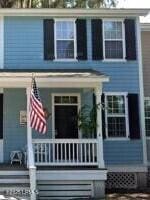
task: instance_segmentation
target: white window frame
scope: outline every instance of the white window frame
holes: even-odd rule
[[[65,106],[76,105],[78,110],[78,114],[81,108],[81,94],[79,93],[53,93],[51,94],[52,98],[52,138],[55,138],[55,105],[60,105],[64,106],[63,105]],[[78,101],[77,103],[55,103],[55,97],[58,96],[62,96],[60,97],[65,96],[76,96]],[[82,133],[80,129],[78,129],[78,138],[82,138]]]
[[[104,93],[105,95],[105,115],[106,131],[106,139],[109,140],[129,140],[129,124],[128,109],[128,93],[126,92],[106,92]],[[122,137],[112,137],[108,136],[108,119],[107,104],[107,96],[124,96],[125,104],[125,114],[123,115],[119,115],[125,117],[126,132],[126,136]],[[112,116],[115,117],[115,114]],[[118,115],[117,116],[118,118]]]
[[[146,117],[145,106],[145,101],[148,100],[150,101],[150,97],[145,97],[144,100],[144,109],[145,123],[145,134],[147,139],[150,139],[150,136],[147,136],[146,133],[146,119],[150,119],[150,117]]]
[[[126,52],[125,37],[125,30],[124,19],[118,19],[114,18],[116,19],[111,18],[107,19],[109,18],[106,19],[106,18],[102,20],[102,26],[103,34],[102,32],[103,36],[103,54],[104,58],[103,61],[107,61],[108,63],[108,61],[113,62],[111,61],[118,62],[116,61],[120,62],[121,61],[126,62]],[[106,58],[105,51],[105,40],[107,41],[111,40],[109,41],[122,41],[123,49],[123,58]],[[105,22],[109,22],[107,21],[114,22],[121,22],[122,24],[122,39],[105,39],[105,35],[104,24]]]
[[[77,61],[77,39],[76,26],[76,22],[75,24],[76,19],[68,18],[70,19],[64,18],[60,19],[54,19],[54,46],[55,60],[53,61]],[[56,32],[57,32],[56,29],[56,23],[60,21],[62,22],[71,21],[74,23],[74,58],[57,58],[57,47]],[[66,38],[65,41],[67,40]]]

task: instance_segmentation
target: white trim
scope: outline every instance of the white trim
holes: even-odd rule
[[[141,38],[141,31],[139,17],[137,17],[136,21],[137,37],[137,52],[139,67],[139,85],[140,89],[139,87],[140,93],[140,117],[141,131],[141,135],[143,142],[143,162],[146,166],[147,164],[147,148],[146,141],[145,124],[145,120],[144,103],[144,94],[143,77],[143,72],[142,55]]]
[[[4,17],[0,16],[0,69],[4,68]]]
[[[111,165],[113,166],[109,165],[106,165],[106,167],[109,173],[110,172],[147,172],[147,170],[148,170],[146,166],[140,165],[142,166],[138,165],[123,165],[115,166]]]
[[[129,93],[125,92],[107,92],[103,93],[105,94],[105,103],[106,109],[108,104],[107,100],[107,96],[124,96],[125,106],[124,104],[125,108],[125,114],[116,115],[118,116],[116,117],[122,116],[120,117],[125,117],[126,129],[126,136],[124,137],[112,137],[108,136],[108,117],[107,110],[105,110],[105,114],[106,130],[106,139],[109,140],[114,141],[125,140],[129,140],[129,126],[128,111],[128,104],[127,97],[128,99],[127,94]],[[113,114],[112,116],[114,116]]]
[[[37,180],[47,180],[52,181],[50,180],[56,181],[60,181],[71,180],[75,181],[77,180],[84,181],[84,180],[88,181],[92,180],[94,181],[98,180],[98,181],[102,180],[106,180],[107,178],[107,171],[106,169],[102,170],[103,169],[99,170],[96,169],[92,170],[64,170],[58,169],[60,170],[37,170]]]
[[[54,58],[55,57],[54,61],[60,62],[64,61],[62,62],[69,61],[67,62],[71,61],[69,62],[73,61],[77,61],[77,41],[76,37],[77,39],[76,33],[77,35],[76,30],[76,25],[75,20],[77,19],[71,18],[60,18],[62,19],[55,18],[54,21],[54,50],[55,54]],[[73,22],[74,26],[74,39],[58,39],[56,36],[56,30],[57,32],[56,27],[56,23],[59,22],[69,22],[67,21],[71,22],[69,21]],[[66,40],[70,41],[73,41],[74,43],[74,58],[58,58],[57,55],[57,40],[63,41],[61,40],[68,41]]]
[[[102,21],[102,26],[103,32],[102,30],[103,38],[103,53],[104,57],[103,61],[106,62],[124,62],[126,61],[125,57],[126,59],[125,43],[125,32],[124,19],[116,18],[103,18]],[[123,58],[106,58],[105,51],[105,41],[122,41],[122,43],[123,49],[122,47],[123,54]],[[122,24],[122,39],[105,39],[105,34],[104,23],[107,22],[121,22]]]
[[[4,152],[3,149],[4,151],[3,147],[4,149],[3,143],[4,143],[2,138],[1,140],[0,138],[0,163],[3,163],[4,159]]]
[[[53,9],[47,8],[43,9],[23,9],[7,8],[5,9],[1,8],[0,11],[0,15],[7,16],[39,16],[66,17],[107,17],[124,17],[129,16],[127,17],[140,16],[145,16],[149,13],[149,9],[134,9],[116,8],[112,8],[90,9],[67,9]]]
[[[81,108],[81,97],[80,93],[67,93],[63,92],[65,93],[53,93],[51,94],[52,108],[52,138],[55,138],[55,111],[54,106],[56,105],[60,105],[64,106],[63,105],[67,106],[76,105],[77,107],[78,113]],[[57,104],[54,102],[54,98],[57,96],[76,96],[78,100],[78,103],[72,104],[66,104],[68,103],[64,104]],[[81,136],[81,132],[78,128],[78,138],[82,138]]]

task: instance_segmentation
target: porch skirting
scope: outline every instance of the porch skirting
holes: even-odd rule
[[[37,170],[37,188],[39,192],[39,195],[40,199],[64,199],[79,198],[83,198],[83,197],[87,198],[91,197],[98,198],[104,198],[105,196],[105,181],[107,177],[107,170],[103,169],[97,170],[99,169],[85,169],[81,170],[76,169],[68,170],[63,169],[59,170],[53,170]]]

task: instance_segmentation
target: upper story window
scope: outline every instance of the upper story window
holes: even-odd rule
[[[75,59],[76,57],[76,49],[75,42],[76,36],[75,31],[76,33],[75,26],[75,21],[73,20],[56,20],[55,23],[55,58],[59,60],[68,60]]]
[[[145,99],[145,122],[146,136],[150,136],[150,98],[148,97],[146,98]]]
[[[128,118],[126,96],[125,94],[106,94],[105,99],[106,111],[105,115],[106,119],[106,133],[108,138],[120,138],[127,137],[128,133]]]
[[[124,51],[124,26],[123,21],[117,21],[119,20],[113,21],[109,20],[105,20],[103,21],[103,25],[104,33],[103,31],[104,45],[104,59],[123,59],[125,58]]]

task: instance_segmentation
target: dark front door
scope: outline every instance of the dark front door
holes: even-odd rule
[[[66,106],[62,105],[58,106],[55,106],[55,122],[56,138],[78,138],[78,124],[77,117],[78,111],[77,106],[71,105]]]

